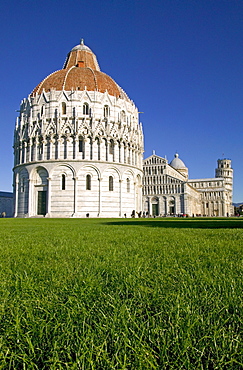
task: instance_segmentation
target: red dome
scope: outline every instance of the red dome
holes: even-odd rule
[[[79,46],[74,47],[68,55],[63,69],[55,72],[46,77],[33,91],[32,94],[40,94],[44,91],[50,91],[52,88],[58,91],[67,90],[65,91],[76,90],[98,91],[103,93],[107,91],[110,95],[127,99],[127,97],[123,90],[121,89],[111,77],[106,74],[101,72],[95,55],[88,47],[83,44],[82,40]]]

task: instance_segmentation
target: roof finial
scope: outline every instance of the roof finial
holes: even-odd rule
[[[80,40],[80,44],[83,45],[84,45],[84,39],[83,38]]]

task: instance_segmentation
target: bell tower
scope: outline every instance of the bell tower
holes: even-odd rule
[[[233,213],[232,203],[233,199],[233,170],[231,166],[231,160],[229,159],[218,159],[217,164],[218,162],[218,166],[215,171],[215,177],[218,178],[224,178],[225,188],[228,192],[228,197],[227,201],[229,202],[230,212],[228,213]]]
[[[229,159],[218,159],[217,164],[218,162],[218,166],[215,171],[215,177],[218,178],[220,177],[225,179],[226,187],[228,190],[232,192],[233,182],[233,170],[231,166],[231,160]]]

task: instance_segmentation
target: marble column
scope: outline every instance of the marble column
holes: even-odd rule
[[[47,192],[48,190],[47,197],[47,212],[46,217],[51,217],[51,198],[52,194],[51,183],[51,179],[52,181],[51,177],[49,177],[47,178],[48,184]]]
[[[73,177],[74,183],[74,208],[73,215],[71,216],[75,217],[77,213],[77,198],[78,200],[77,189],[78,177]]]
[[[106,159],[106,149],[105,140],[103,139],[101,139],[100,144],[100,157],[101,161],[105,161]]]
[[[28,162],[27,161],[27,146],[28,146],[27,142],[24,142],[24,163]]]
[[[84,145],[84,149],[83,151],[84,155],[84,159],[89,160],[90,160],[90,140],[89,138],[85,138],[83,141]]]
[[[102,178],[98,178],[99,184],[99,197],[98,212],[98,217],[101,215],[102,211],[102,199],[101,188],[101,184]]]
[[[28,187],[28,217],[30,217],[34,215],[33,210],[33,181],[34,180],[30,179],[27,181],[29,182]]]
[[[35,140],[34,149],[34,159],[32,160],[37,161],[38,159],[38,155],[37,157],[38,151],[38,139],[36,136]]]
[[[50,160],[53,159],[53,149],[54,145],[52,144],[54,144],[54,140],[52,136],[49,140],[49,152],[50,150],[49,154],[49,158]]]
[[[120,199],[119,206],[119,215],[121,218],[122,214],[122,184],[123,180],[119,180],[119,201]]]
[[[114,142],[113,145],[113,162],[118,162],[118,146],[117,142]]]
[[[73,138],[74,152],[74,159],[76,159],[76,161],[79,157],[80,152],[79,151],[79,140],[78,136],[76,136]]]
[[[15,189],[15,208],[14,217],[17,217],[18,215],[18,197],[19,193],[18,195],[19,191],[19,175],[17,174],[16,173]]]

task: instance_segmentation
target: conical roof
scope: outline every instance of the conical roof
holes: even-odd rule
[[[72,90],[89,91],[98,91],[103,93],[107,91],[110,95],[129,100],[128,99],[127,95],[117,83],[108,75],[100,71],[96,56],[88,46],[84,45],[83,38],[79,44],[71,49],[66,58],[63,69],[54,72],[48,76],[36,86],[32,93],[40,95],[44,91],[49,91],[53,89],[59,91],[65,90],[68,91]]]

